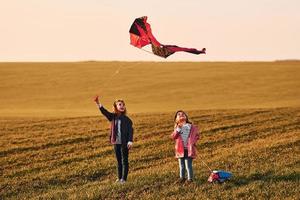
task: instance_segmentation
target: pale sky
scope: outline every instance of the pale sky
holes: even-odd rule
[[[196,55],[185,53],[176,53],[168,58],[167,61],[265,61],[284,59],[300,59],[300,0],[294,0],[169,0],[153,0],[147,1],[133,0],[18,0],[0,0],[0,61],[63,61],[108,60],[133,61],[131,60],[162,61],[166,60],[130,46],[128,29],[135,18],[148,15],[148,21],[151,25],[154,36],[163,44],[172,44],[185,47],[202,48],[207,47],[207,55]]]

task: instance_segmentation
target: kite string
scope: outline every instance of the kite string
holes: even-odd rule
[[[118,67],[112,75],[101,84],[103,89],[107,84],[107,83],[113,79],[116,75],[120,73],[122,67],[124,67],[124,63],[123,65],[118,63]],[[129,65],[128,68],[132,67],[136,67],[134,66],[138,65],[142,63],[138,62],[137,63]]]
[[[212,171],[212,169],[202,160],[201,160],[204,165],[210,170],[211,173]]]
[[[151,51],[145,50],[147,49],[140,48],[139,49],[144,51],[152,55],[157,56],[157,55],[156,55]],[[158,55],[160,57],[165,58],[163,57]]]
[[[153,52],[146,50],[142,48],[139,48],[142,50],[150,54],[154,55]]]
[[[102,87],[104,88],[108,82],[108,81],[112,80],[113,77],[118,74],[122,66],[123,65],[118,64],[118,67],[112,75],[102,83]]]

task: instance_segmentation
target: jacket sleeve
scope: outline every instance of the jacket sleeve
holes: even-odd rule
[[[199,130],[197,126],[195,126],[195,131],[194,129],[195,133],[195,142],[196,144],[197,140],[199,140],[200,138]]]
[[[128,123],[128,140],[129,142],[133,142],[133,131],[134,133],[133,124],[132,122],[129,118]]]
[[[110,121],[112,121],[114,117],[114,114],[108,111],[102,106],[100,107],[99,108],[99,109],[104,116]]]
[[[173,133],[171,134],[171,138],[175,140],[179,137],[180,133],[181,132],[179,132],[175,129]]]

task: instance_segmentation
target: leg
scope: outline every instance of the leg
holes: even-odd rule
[[[192,162],[192,158],[185,158],[185,165],[187,170],[188,180],[193,180],[193,173]]]
[[[118,179],[120,180],[122,177],[122,160],[121,145],[117,144],[113,146],[115,147],[114,148],[117,161],[117,165]]]
[[[180,179],[184,179],[185,177],[185,169],[184,158],[180,158],[178,159],[179,163],[179,170],[180,174],[179,172],[180,178]]]
[[[122,178],[125,182],[127,180],[128,172],[129,168],[128,157],[129,152],[127,146],[123,147],[122,148],[122,165],[123,169],[122,174]]]

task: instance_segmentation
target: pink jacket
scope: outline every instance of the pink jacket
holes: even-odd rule
[[[188,153],[188,157],[195,158],[196,158],[196,143],[199,138],[199,132],[197,126],[193,125],[192,124],[191,128],[187,143]],[[180,158],[184,157],[184,147],[183,140],[180,134],[180,133],[175,130],[174,131],[171,136],[175,141],[175,154],[176,158]]]

